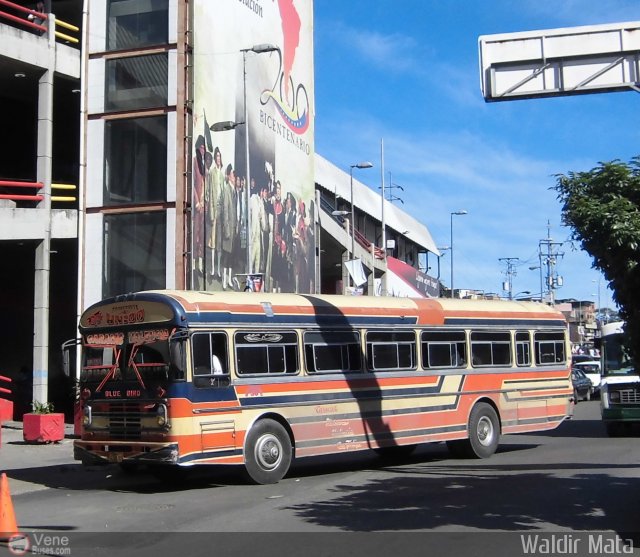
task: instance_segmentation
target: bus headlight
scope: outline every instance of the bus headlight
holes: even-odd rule
[[[84,406],[83,411],[83,415],[82,422],[84,427],[88,427],[91,425],[92,421],[92,410],[91,406],[87,404],[87,405]]]
[[[168,418],[167,408],[165,404],[159,404],[156,409],[157,419],[157,424],[160,426],[164,426],[167,424]]]
[[[620,396],[620,392],[618,391],[611,391],[608,393],[609,401],[612,403],[620,403],[621,398]]]

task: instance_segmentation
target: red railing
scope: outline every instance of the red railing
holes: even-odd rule
[[[13,401],[0,397],[0,428],[3,421],[8,421],[13,419]],[[5,387],[0,387],[0,394],[5,394],[12,395],[12,391]],[[8,377],[0,375],[0,382],[11,383],[12,379]]]
[[[373,254],[376,259],[384,259],[384,253],[382,249],[376,246],[370,241],[361,233],[355,229],[354,235],[356,242],[364,248],[371,253],[372,247],[373,245]]]
[[[0,0],[0,6],[5,6],[26,14],[25,16],[20,17],[1,10],[0,11],[0,18],[4,18],[24,26],[40,32],[47,32],[47,27],[41,24],[35,23],[28,18],[30,14],[34,20],[46,21],[48,18],[47,14],[35,11],[7,0]]]
[[[0,6],[11,8],[27,15],[25,16],[17,16],[0,9],[0,19],[6,19],[21,26],[37,31],[41,35],[48,31],[48,26],[41,24],[49,19],[48,14],[27,8],[8,0],[0,0]],[[65,42],[78,44],[80,39],[61,32],[57,30],[58,26],[78,33],[80,28],[62,20],[56,19],[55,29],[55,37]]]
[[[0,187],[13,188],[29,188],[38,191],[45,186],[40,182],[27,182],[7,180],[0,180]],[[0,193],[0,199],[7,199],[15,201],[43,201],[43,194],[28,194],[6,193]]]
[[[0,199],[6,199],[14,201],[34,201],[39,202],[43,200],[44,196],[38,193],[24,194],[14,193],[10,191],[7,194],[6,189],[19,188],[31,188],[37,191],[41,190],[45,185],[40,182],[33,182],[9,180],[0,180],[0,188],[2,188],[0,195]],[[76,196],[68,196],[52,195],[51,202],[76,202]],[[51,186],[52,190],[75,190],[76,186],[72,184],[53,183]]]

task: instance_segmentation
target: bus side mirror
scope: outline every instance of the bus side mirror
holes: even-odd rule
[[[186,358],[185,349],[187,336],[176,335],[170,339],[169,344],[170,370],[170,377],[174,380],[185,380],[186,376],[185,372],[186,368]]]
[[[62,343],[62,366],[64,374],[69,377],[76,374],[71,370],[75,370],[76,352],[76,347],[80,344],[81,340],[79,339],[71,339]]]

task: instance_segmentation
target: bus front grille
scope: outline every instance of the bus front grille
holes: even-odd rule
[[[142,426],[142,415],[140,405],[136,403],[112,403],[109,415],[109,432],[112,439],[119,439],[123,440],[140,438]]]
[[[640,390],[636,389],[625,389],[620,391],[620,404],[640,404]]]

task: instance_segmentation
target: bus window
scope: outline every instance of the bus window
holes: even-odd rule
[[[230,384],[228,361],[227,338],[224,333],[194,333],[191,340],[192,348],[193,374],[193,382],[195,387],[209,387],[226,386]]]
[[[430,331],[423,331],[421,335],[422,351],[422,364],[423,368],[449,368],[466,367],[467,359],[467,353],[465,331]]]
[[[472,364],[474,367],[495,366],[507,366],[511,365],[511,336],[509,332],[485,332],[473,331],[471,334],[471,346]]]
[[[540,365],[549,365],[566,362],[565,345],[565,335],[563,331],[555,332],[534,332],[534,341],[536,357],[536,363]]]
[[[415,369],[416,359],[416,336],[414,331],[391,332],[381,331],[375,331],[366,333],[367,365],[368,369],[374,371],[389,371],[408,370]]]
[[[113,379],[121,379],[120,363],[121,347],[117,346],[99,346],[85,345],[83,350],[82,365],[80,375],[80,380],[89,382],[93,381],[100,382],[111,373]]]
[[[306,369],[311,373],[318,372],[328,373],[333,372],[356,372],[361,370],[362,362],[360,341],[358,332],[314,332],[305,333],[304,342]]]
[[[238,375],[277,374],[293,374],[299,372],[297,334],[294,332],[285,332],[269,333],[262,331],[243,331],[235,333],[236,358]]]
[[[531,365],[531,343],[530,334],[527,332],[515,332],[516,352],[516,362],[519,367]]]

